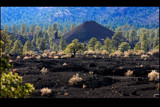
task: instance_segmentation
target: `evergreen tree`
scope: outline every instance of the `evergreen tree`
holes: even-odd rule
[[[41,30],[40,26],[38,24],[35,29],[35,33],[38,34]]]
[[[136,31],[134,28],[131,28],[130,32],[129,33],[129,43],[131,44],[131,48],[133,48],[135,40],[136,40],[136,34],[137,36]]]
[[[1,39],[4,43],[3,47],[2,45],[2,50],[7,53],[9,53],[9,52],[11,48],[12,40],[9,38],[12,37],[8,34],[9,33],[4,31],[4,30],[1,30]]]
[[[97,41],[95,45],[95,50],[101,50],[99,49],[103,46],[102,45],[100,41]]]
[[[145,51],[146,53],[149,49],[149,43],[150,45],[148,38],[148,32],[144,32],[146,33],[143,33],[140,39],[141,47],[141,49]]]
[[[28,34],[26,31],[22,36],[25,38],[23,39],[29,39]]]
[[[17,34],[18,34],[18,30],[16,26],[14,24],[12,28],[12,33]]]
[[[53,23],[52,28],[53,33],[54,31],[58,31],[58,27],[56,23]]]
[[[34,45],[33,44],[33,43],[28,40],[27,40],[23,48],[23,54],[28,51],[34,51],[35,49]]]
[[[90,50],[95,50],[95,47],[97,40],[95,37],[92,37],[88,43],[87,47],[89,51]]]
[[[35,36],[35,25],[31,25],[29,32],[32,36]]]
[[[122,51],[120,52],[128,51],[130,49],[130,45],[126,42],[122,42],[119,46],[118,50]]]
[[[53,43],[53,46],[50,47],[50,50],[58,52],[56,51],[58,51],[58,47],[56,43]]]
[[[136,43],[135,48],[134,46],[134,51],[137,52],[139,50],[141,50],[141,45],[140,47],[139,43]]]
[[[80,43],[79,43],[78,39],[75,39],[72,41],[73,42],[68,45],[67,46],[65,50],[66,53],[73,53],[73,57],[75,57],[76,53],[79,51],[83,51],[84,49],[84,45]]]
[[[7,25],[4,27],[4,31],[9,32],[9,27]]]
[[[66,41],[65,40],[63,35],[60,40],[59,47],[60,52],[61,51],[65,49],[67,45]]]
[[[73,24],[72,22],[70,29],[71,30],[75,28],[74,22]]]
[[[21,24],[20,33],[22,36],[26,31],[27,33],[27,27],[25,23],[24,22]]]
[[[112,37],[112,43],[115,48],[118,49],[118,47],[123,41],[124,35],[123,37],[123,32],[119,31],[115,33]]]
[[[12,55],[17,55],[22,54],[23,49],[23,45],[21,41],[20,40],[16,40],[12,49],[10,52]]]
[[[111,52],[112,44],[112,40],[111,39],[107,37],[104,41],[104,43],[105,49],[109,52]]]
[[[39,39],[40,43],[38,45],[38,49],[41,51],[45,51],[43,50],[47,49],[47,43],[45,39],[43,38]]]

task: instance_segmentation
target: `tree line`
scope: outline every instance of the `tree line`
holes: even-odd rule
[[[73,47],[73,44],[77,44],[79,40],[73,40],[71,44],[67,44],[65,39],[64,38],[63,34],[69,31],[66,28],[62,33],[59,29],[56,23],[53,23],[52,26],[48,26],[48,28],[43,27],[43,29],[42,30],[40,26],[31,25],[29,29],[30,30],[26,30],[28,29],[24,22],[23,24],[22,22],[20,30],[19,28],[19,31],[15,25],[13,25],[11,34],[10,34],[7,26],[2,30],[1,31],[1,36],[2,40],[4,43],[3,49],[5,53],[16,54],[24,54],[25,52],[30,50],[35,51],[35,50],[40,52],[43,53],[43,51],[48,49],[52,51],[57,51],[55,52],[61,51],[68,50],[68,47]],[[131,26],[128,24],[125,25],[120,27],[114,30],[112,29],[114,28],[108,28],[113,31],[114,31],[114,35],[110,38],[106,37],[104,41],[102,42],[99,41],[95,38],[94,37],[89,40],[87,45],[81,44],[84,45],[79,47],[84,47],[83,51],[84,50],[97,50],[101,51],[102,50],[106,50],[110,53],[117,51],[115,50],[125,51],[129,49],[139,50],[143,50],[146,52],[154,48],[159,48],[159,28],[155,29],[153,29],[141,28],[137,29],[133,26]],[[14,34],[17,34],[23,36],[23,37],[26,41],[24,44],[20,39],[16,40]],[[60,40],[59,44],[54,43],[55,38],[60,38]],[[73,22],[70,28],[70,29],[74,29],[75,27],[74,23]],[[30,40],[29,37],[33,37]],[[68,52],[70,51],[65,51]]]

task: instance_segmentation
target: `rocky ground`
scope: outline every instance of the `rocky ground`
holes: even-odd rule
[[[95,58],[91,56],[85,56],[77,58],[67,58],[59,59],[47,58],[35,59],[33,58],[25,60],[16,60],[18,59],[13,60],[14,68],[18,69],[17,73],[21,76],[23,76],[23,83],[30,83],[34,84],[35,90],[34,94],[29,98],[159,98],[154,94],[159,94],[159,91],[155,88],[157,88],[157,82],[149,81],[148,74],[153,70],[157,70],[159,73],[159,57],[154,56],[150,56],[147,60],[141,59],[140,56],[131,56],[128,58],[109,58],[105,55],[103,59],[99,57]],[[76,74],[77,72],[82,79],[82,81],[76,85],[70,85],[68,81],[72,76]],[[41,96],[40,89],[48,87],[52,91],[50,94]],[[133,75],[129,77],[124,75],[128,70],[133,70]],[[43,67],[47,68],[48,72],[44,74],[40,72]],[[66,62],[66,66],[62,65]],[[93,71],[93,74],[88,73]],[[84,89],[83,85],[87,86]]]

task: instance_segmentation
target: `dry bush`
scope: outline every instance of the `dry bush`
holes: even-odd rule
[[[82,81],[82,78],[80,78],[78,73],[77,72],[75,76],[74,74],[72,78],[70,78],[69,83],[71,85],[77,84]]]
[[[61,58],[71,58],[71,55],[69,54],[65,54],[67,55],[62,55]]]
[[[23,54],[26,56],[31,56],[35,54],[34,51],[27,51]]]
[[[63,66],[67,66],[67,63],[63,63]]]
[[[82,87],[82,88],[86,88],[87,87],[84,83]]]
[[[21,59],[21,56],[17,56],[16,59],[19,60]]]
[[[23,60],[30,59],[32,57],[25,56],[23,59]]]
[[[122,53],[119,49],[118,51],[114,51],[116,52],[110,54],[109,57],[109,58],[113,57],[117,57],[118,58],[122,56],[123,55],[123,51]]]
[[[137,50],[137,52],[135,52],[135,55],[143,55],[145,53],[144,50]]]
[[[44,74],[46,74],[48,71],[48,69],[44,67],[41,69],[41,73]]]
[[[147,55],[143,55],[145,54],[141,55],[141,59],[146,59],[150,57]]]
[[[47,58],[48,56],[48,54],[47,53],[43,53],[42,56],[43,58]]]
[[[159,55],[159,49],[154,49],[150,50],[147,54],[152,55]]]
[[[14,61],[10,59],[9,62],[10,63],[12,63]]]
[[[128,57],[136,54],[135,53],[133,50],[127,50],[129,51],[124,51],[124,57]]]
[[[89,75],[93,75],[93,71],[89,71]]]
[[[62,51],[60,51],[59,50],[58,55],[64,55],[66,54]]]
[[[39,54],[37,57],[36,55],[36,59],[40,59],[41,57]]]
[[[101,53],[103,55],[108,55],[110,53],[106,50],[102,50]]]
[[[101,54],[101,51],[97,50],[92,52],[97,55]]]
[[[52,58],[56,59],[61,58],[59,55],[56,55]]]
[[[133,71],[129,70],[127,70],[127,73],[126,71],[125,76],[132,76],[133,75]]]
[[[52,51],[48,50],[44,50],[45,51],[43,52],[48,54]]]
[[[152,72],[148,73],[149,81],[153,81],[156,80],[154,81],[159,80],[159,74],[156,70],[152,70]]]
[[[52,92],[51,89],[45,88],[44,88],[40,90],[41,94],[41,96],[47,95],[51,93]]]
[[[55,53],[57,52],[53,51],[49,53],[50,54],[48,55],[53,57],[53,55],[57,54]]]

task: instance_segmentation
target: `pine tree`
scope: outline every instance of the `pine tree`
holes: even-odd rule
[[[38,24],[35,29],[35,33],[38,34],[41,30],[41,28]]]
[[[104,43],[105,49],[109,52],[111,52],[112,44],[112,40],[111,39],[107,37],[104,41]]]
[[[139,50],[141,50],[141,45],[140,47],[139,43],[136,43],[135,48],[134,46],[134,51],[137,52]]]
[[[33,44],[33,43],[28,40],[27,40],[23,48],[23,54],[28,51],[34,51],[35,49],[34,45]]]
[[[122,42],[119,46],[118,50],[122,51],[120,52],[128,51],[129,48],[130,50],[130,45],[126,42]]]
[[[72,22],[70,29],[71,30],[75,28],[74,22],[73,24]]]
[[[20,33],[22,36],[26,31],[27,33],[27,27],[25,23],[24,22],[21,24]]]
[[[30,27],[29,34],[30,32],[32,36],[35,36],[35,25],[31,25]]]
[[[146,53],[149,49],[149,43],[148,36],[148,32],[144,32],[146,33],[143,33],[140,39],[141,47],[141,49],[145,51]]]
[[[38,49],[41,51],[45,51],[43,50],[47,49],[47,43],[45,39],[43,38],[41,38],[40,41],[39,45],[38,43]]]
[[[0,34],[1,38],[1,39],[4,43],[3,47],[2,45],[2,50],[7,53],[9,53],[9,52],[11,48],[12,41],[10,37],[11,37],[8,33],[8,32],[3,31],[5,30],[1,30],[1,36]]]
[[[129,33],[129,43],[131,44],[131,48],[133,48],[135,40],[136,40],[136,36],[137,34],[135,29],[133,28],[132,27]]]
[[[7,25],[4,27],[4,31],[9,32],[9,27]]]
[[[75,39],[72,41],[73,42],[68,45],[67,46],[65,50],[66,53],[73,53],[73,57],[75,57],[75,56],[78,51],[81,52],[84,50],[84,45],[80,43],[79,43],[78,39]]]
[[[101,50],[99,49],[103,46],[102,45],[100,41],[97,41],[95,45],[95,50]]]
[[[50,47],[50,50],[58,52],[56,51],[58,51],[58,47],[56,43],[53,43],[53,46]]]
[[[59,47],[60,52],[61,51],[65,49],[67,45],[66,41],[65,40],[63,35],[60,40]]]
[[[18,30],[16,26],[14,24],[12,28],[12,33],[17,34],[18,34]]]
[[[56,23],[53,23],[52,28],[53,33],[54,31],[58,31],[58,27]]]
[[[95,47],[97,40],[95,37],[92,37],[88,43],[87,47],[89,51],[90,50],[95,50]]]
[[[25,38],[23,39],[29,39],[28,34],[26,31],[22,36]]]
[[[112,37],[112,43],[115,48],[118,49],[118,47],[123,41],[124,37],[123,32],[119,31],[115,33]]]
[[[21,41],[20,40],[16,40],[12,49],[10,52],[12,55],[17,55],[22,54],[23,49],[23,45]]]

